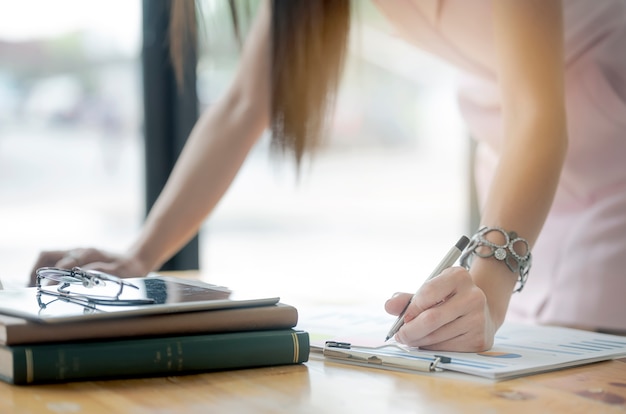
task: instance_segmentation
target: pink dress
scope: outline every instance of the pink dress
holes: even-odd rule
[[[513,295],[507,316],[508,320],[593,327],[602,329],[626,331],[626,2],[622,0],[564,0],[566,87],[569,144],[568,153],[552,209],[533,251],[533,264],[524,292]],[[500,140],[501,110],[493,66],[495,56],[491,26],[490,0],[376,0],[378,7],[394,26],[398,34],[409,42],[444,59],[459,69],[462,75],[458,93],[460,108],[471,134],[478,142],[476,165],[478,199],[483,201],[497,161]]]

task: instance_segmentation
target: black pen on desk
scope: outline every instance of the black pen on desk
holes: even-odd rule
[[[432,279],[438,275],[444,270],[452,266],[460,256],[469,243],[469,238],[463,235],[454,246],[448,252],[426,280],[427,281]],[[393,337],[404,324],[404,317],[409,305],[415,296],[415,294],[402,311],[389,331],[385,340],[386,341]]]

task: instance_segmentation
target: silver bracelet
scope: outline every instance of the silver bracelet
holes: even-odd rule
[[[518,237],[515,232],[508,232],[499,227],[481,227],[472,237],[468,246],[463,253],[460,259],[460,265],[469,270],[475,256],[483,258],[488,258],[493,257],[499,261],[503,261],[512,272],[518,274],[517,285],[513,292],[520,292],[523,288],[526,282],[531,265],[532,257],[528,242],[524,238]],[[490,241],[485,237],[492,232],[498,232],[503,236],[504,244],[497,244]]]

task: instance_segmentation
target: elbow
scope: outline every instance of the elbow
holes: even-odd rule
[[[222,114],[221,118],[232,128],[239,131],[241,136],[250,136],[257,137],[269,126],[269,105],[263,97],[254,94],[246,93],[240,89],[235,87],[228,92],[217,105],[216,111]]]
[[[567,118],[564,105],[542,105],[535,102],[531,105],[517,105],[516,109],[505,113],[506,136],[521,138],[518,140],[513,139],[524,146],[535,148],[542,148],[548,153],[557,158],[553,160],[563,163],[568,149],[569,144],[567,126]]]

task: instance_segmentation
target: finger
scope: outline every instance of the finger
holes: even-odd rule
[[[97,249],[91,248],[75,248],[67,251],[63,257],[57,262],[56,266],[63,268],[82,267],[91,263],[106,260],[107,254]]]
[[[397,316],[401,314],[407,306],[413,295],[408,293],[395,293],[385,304],[385,311],[390,314]]]
[[[83,249],[80,249],[80,261],[84,264],[92,263],[97,262],[109,262],[114,260],[114,256],[111,254],[102,250],[93,248],[87,248]]]
[[[425,344],[415,345],[422,349],[443,351],[466,352],[480,352],[490,349],[493,345],[493,335],[488,336],[486,327],[469,314],[458,319],[443,327],[432,335],[422,339]],[[468,325],[473,328],[467,329]],[[439,338],[448,338],[442,340]]]
[[[482,334],[486,331],[487,318],[486,307],[486,298],[483,291],[473,285],[470,289],[464,289],[461,294],[455,295],[444,302],[421,313],[412,320],[406,323],[398,333],[397,340],[411,346],[430,346],[452,340],[458,336],[465,335],[469,332],[478,332]]]
[[[50,267],[55,266],[58,261],[65,255],[67,251],[63,250],[58,250],[56,251],[45,251],[41,252],[35,262],[35,264],[31,271],[29,283],[29,286],[35,286],[37,277],[36,272],[38,268],[45,267]]]
[[[407,310],[405,317],[406,322],[413,320],[416,316],[433,307],[439,305],[453,297],[458,291],[473,285],[470,274],[464,269],[460,268],[451,268],[445,270],[437,277],[426,282],[419,290],[413,299]]]
[[[136,277],[141,277],[146,275],[143,273],[130,263],[126,261],[118,259],[113,261],[107,262],[94,262],[82,267],[85,269],[90,270],[94,270],[102,272],[119,277],[123,278]]]
[[[410,320],[405,319],[405,323],[396,335],[396,340],[410,346],[417,346],[430,345],[434,343],[446,341],[457,335],[464,333],[464,331],[460,332],[456,332],[447,326],[459,318],[458,310],[446,304],[446,306],[440,306],[426,310]]]
[[[402,329],[396,334],[396,340],[406,345],[413,347],[417,347],[425,349],[431,349],[432,346],[437,350],[444,350],[449,343],[459,337],[463,337],[467,332],[465,325],[457,323],[463,321],[463,317],[453,321],[446,325],[442,326],[439,330],[423,335],[413,328],[408,326],[408,324],[404,325]]]
[[[56,262],[54,266],[59,268],[70,269],[74,267],[79,267],[83,263],[81,258],[82,254],[82,249],[72,249],[67,251],[66,251],[64,255]]]
[[[452,307],[447,305],[434,309],[430,309],[424,312],[411,321],[404,325],[397,335],[397,339],[401,342],[410,346],[423,347],[432,345],[448,341],[458,336],[464,335],[471,329],[476,329],[480,327],[470,325],[467,314],[458,315],[457,309],[449,309]]]
[[[97,262],[92,262],[81,267],[86,270],[93,270],[109,274],[115,276],[122,277],[120,269],[120,266],[116,263],[96,261]]]
[[[68,252],[65,250],[58,250],[56,251],[44,251],[40,253],[35,263],[33,271],[41,267],[48,267],[52,266]]]

